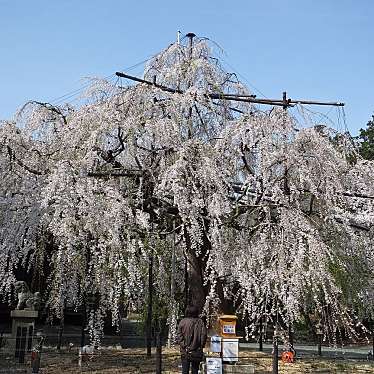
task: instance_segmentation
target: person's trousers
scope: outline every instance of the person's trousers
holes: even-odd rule
[[[199,366],[200,362],[190,361],[185,357],[182,356],[181,358],[182,364],[182,374],[190,374],[189,370],[190,370],[191,367],[191,374],[198,374]]]

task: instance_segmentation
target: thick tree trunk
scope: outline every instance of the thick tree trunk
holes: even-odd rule
[[[201,312],[205,304],[206,298],[210,290],[209,282],[205,287],[204,285],[204,275],[206,264],[203,259],[202,261],[203,255],[196,257],[195,253],[188,253],[188,304],[196,305]],[[215,291],[219,300],[218,309],[218,313],[223,314],[234,314],[235,312],[234,300],[225,298],[223,289],[224,283],[221,279],[217,279]]]
[[[206,248],[201,248],[201,252],[199,258],[191,247],[191,243],[190,236],[186,227],[184,230],[184,234],[186,242],[186,247],[187,269],[188,275],[187,280],[188,282],[186,292],[187,297],[186,304],[189,305],[193,305],[197,306],[200,312],[202,311],[205,303],[206,295],[206,291],[203,284],[203,277],[205,269],[205,261],[202,260],[207,249],[206,245],[203,246]]]
[[[201,246],[199,256],[196,255],[195,251],[191,249],[189,236],[187,231],[185,231],[185,235],[187,247],[188,273],[188,300],[187,304],[191,304],[195,305],[202,311],[206,301],[206,298],[210,290],[210,284],[204,285],[204,275],[206,268],[206,259],[205,261],[206,254],[211,248],[211,244],[206,234],[204,235],[202,248]],[[216,283],[216,287],[215,291],[220,301],[218,307],[219,308],[218,313],[230,314],[234,312],[234,307],[233,300],[225,299],[223,288],[223,281],[219,278]],[[209,224],[207,221],[204,228],[208,228]]]
[[[197,258],[195,254],[191,252],[187,254],[188,264],[188,304],[192,304],[197,306],[200,312],[202,311],[205,303],[206,296],[206,292],[203,285],[203,274],[204,270],[202,262],[199,258]]]

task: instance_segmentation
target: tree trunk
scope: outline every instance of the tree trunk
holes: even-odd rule
[[[206,294],[203,284],[203,274],[204,270],[202,262],[200,258],[196,257],[195,253],[191,252],[187,254],[188,264],[188,304],[192,304],[198,307],[199,311],[202,311],[205,304]]]
[[[202,247],[200,249],[200,256],[196,255],[195,251],[191,249],[190,240],[187,230],[185,230],[185,235],[187,247],[188,273],[188,295],[187,304],[192,304],[197,306],[200,312],[203,310],[207,296],[210,290],[210,284],[204,285],[204,275],[206,268],[206,263],[205,259],[206,255],[211,248],[211,244],[206,234],[204,235]],[[220,301],[218,308],[219,308],[218,313],[231,314],[235,311],[233,300],[224,298],[223,283],[222,279],[217,279],[215,291]],[[207,229],[209,224],[207,222],[204,227]]]

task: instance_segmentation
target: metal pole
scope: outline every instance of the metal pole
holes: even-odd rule
[[[176,266],[175,247],[175,221],[173,221],[173,225],[172,246],[172,257],[171,261],[172,261],[171,275],[170,298],[171,301],[170,308],[171,317],[170,320],[168,336],[168,348],[170,348],[174,342],[173,340],[175,335],[174,332],[175,326],[173,325],[176,312],[175,297],[175,270]]]
[[[278,339],[277,332],[277,328],[276,326],[274,332],[273,345],[273,349],[272,368],[272,374],[278,374]]]
[[[189,45],[188,62],[191,63],[193,51],[193,39],[196,35],[193,33],[189,33],[186,35],[189,39]],[[192,109],[192,105],[189,109],[188,121],[189,125],[188,132],[188,136],[189,140],[192,136],[193,130]],[[190,83],[192,82],[188,82],[188,87],[190,87]]]
[[[259,342],[259,351],[263,352],[263,318],[261,315],[259,323],[260,324],[259,331],[260,329]]]
[[[152,311],[153,303],[153,248],[151,248],[151,253],[149,257],[148,276],[148,306],[147,311],[146,332],[146,336],[147,356],[151,357],[152,335],[152,317],[153,309]]]

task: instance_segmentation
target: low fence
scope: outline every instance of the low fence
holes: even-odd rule
[[[176,373],[181,372],[180,363],[180,356],[177,349],[173,348],[169,349],[154,342],[150,358],[147,354],[145,347],[131,348],[122,348],[118,336],[104,337],[103,346],[96,349],[88,346],[80,352],[80,335],[63,335],[61,349],[57,350],[56,346],[57,338],[55,334],[44,336],[42,340],[40,335],[33,337],[33,349],[27,349],[26,343],[22,362],[20,362],[20,356],[16,349],[16,339],[9,336],[0,336],[0,373],[46,373],[51,374],[89,372],[98,372],[103,371],[117,373]],[[271,344],[264,342],[263,347],[263,352],[259,352],[255,346],[241,346],[239,360],[241,364],[254,364],[257,368],[255,373],[278,373],[278,360],[276,360],[276,368],[272,359],[272,348]],[[366,362],[374,357],[366,354],[353,354],[339,350],[334,353],[324,351],[325,347],[322,347],[322,357],[318,355],[318,346],[310,346],[309,350],[298,349],[296,344],[296,361],[300,363],[305,362],[318,362],[329,361],[342,362],[353,359]],[[281,346],[277,358],[279,359],[282,352]]]

